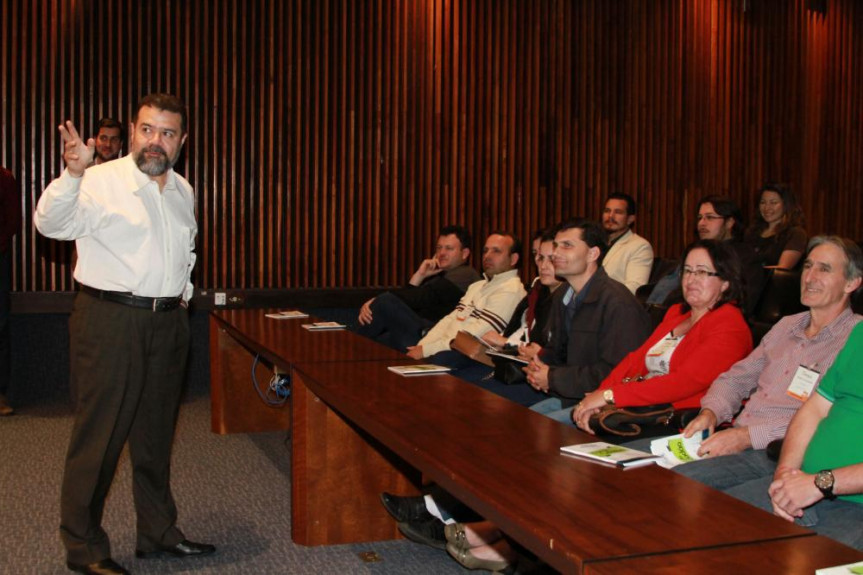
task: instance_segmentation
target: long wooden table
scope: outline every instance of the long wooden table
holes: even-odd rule
[[[258,354],[293,377],[290,418],[276,423],[292,430],[292,539],[300,544],[317,545],[397,538],[396,525],[379,504],[379,492],[417,493],[422,478],[430,479],[498,525],[510,536],[561,571],[601,573],[662,570],[664,565],[697,566],[700,561],[712,566],[723,558],[780,553],[803,542],[829,564],[849,563],[856,552],[833,542],[822,543],[810,532],[669,471],[653,466],[625,471],[558,454],[560,446],[594,439],[477,387],[447,375],[404,378],[385,369],[391,364],[406,363],[405,356],[348,332],[308,332],[299,325],[312,320],[269,320],[258,310],[214,312],[211,322],[211,347],[214,432],[253,431],[263,405],[248,385],[251,355]],[[240,416],[235,416],[257,402],[261,405]]]
[[[450,376],[402,377],[387,371],[385,363],[329,364],[299,362],[295,367],[294,394],[295,411],[317,405],[319,422],[295,420],[295,428],[305,429],[302,441],[295,430],[293,463],[295,477],[299,470],[313,468],[321,489],[309,482],[296,482],[294,500],[318,501],[334,496],[327,487],[345,477],[362,476],[365,459],[385,445],[384,454],[393,453],[497,525],[510,536],[561,571],[577,573],[592,562],[715,548],[811,536],[811,532],[663,468],[649,466],[626,471],[559,454],[559,446],[594,440],[589,436]],[[321,456],[320,446],[352,436],[354,455],[350,460]],[[361,485],[353,485],[348,498],[376,502],[381,484],[366,492]],[[335,514],[326,521],[341,521]]]
[[[316,318],[278,320],[264,317],[269,310],[252,309],[216,310],[210,315],[211,427],[213,432],[223,434],[289,430],[291,418],[288,406],[276,407],[264,403],[253,390],[251,376],[255,356],[259,355],[283,373],[292,374],[293,365],[298,362],[390,361],[397,362],[405,359],[405,355],[347,331],[324,331],[311,333],[302,328],[302,324],[314,322]],[[258,382],[268,382],[273,373],[266,365],[259,365],[255,371]]]
[[[585,575],[619,575],[627,573],[642,573],[677,575],[691,573],[701,575],[726,575],[730,573],[747,573],[797,575],[811,575],[818,569],[850,564],[863,561],[863,553],[822,536],[807,537],[698,550],[693,550],[664,555],[657,555],[589,563],[584,570]]]

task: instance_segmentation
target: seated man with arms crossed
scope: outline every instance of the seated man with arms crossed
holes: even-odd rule
[[[790,421],[805,399],[813,392],[818,380],[832,364],[854,326],[862,319],[850,309],[850,295],[860,287],[863,255],[856,243],[834,236],[817,236],[810,241],[801,279],[801,301],[810,311],[783,318],[767,333],[753,352],[718,378],[701,401],[702,411],[683,431],[687,437],[708,428],[712,432],[719,423],[731,420],[745,398],[750,398],[730,429],[715,432],[702,443],[698,454],[708,458],[675,467],[675,471],[721,490],[728,490],[748,481],[773,475],[777,465],[768,458],[765,449],[770,442],[783,437]]]
[[[388,291],[364,303],[360,311],[358,333],[403,352],[418,342],[423,332],[431,327],[454,308],[469,286],[480,279],[480,275],[467,262],[470,255],[471,236],[467,229],[461,226],[451,225],[441,229],[433,257],[423,261],[404,288]]]
[[[415,359],[427,358],[440,354],[429,361],[445,365],[452,365],[460,360],[466,366],[470,359],[450,349],[450,343],[460,331],[466,331],[475,336],[481,336],[491,330],[501,332],[505,328],[518,304],[526,293],[516,269],[521,250],[521,241],[508,232],[496,232],[489,235],[484,245],[482,263],[485,279],[472,283],[453,311],[440,320],[416,345],[407,347],[407,355]]]
[[[863,374],[859,360],[863,351],[863,326],[857,326],[848,338],[847,342],[815,393],[808,399],[791,421],[774,476],[748,482],[728,492],[736,497],[812,529],[821,534],[863,551],[863,435]]]

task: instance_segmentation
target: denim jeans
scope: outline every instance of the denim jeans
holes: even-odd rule
[[[375,298],[371,305],[372,321],[369,325],[361,325],[356,329],[357,333],[402,352],[406,352],[406,348],[417,344],[421,338],[423,330],[427,329],[433,326],[432,322],[421,317],[397,296],[389,292],[385,292]]]
[[[795,520],[798,525],[810,528],[822,535],[863,551],[863,504],[847,501],[841,499],[829,500],[824,499],[805,509],[802,517]],[[772,476],[748,481],[726,490],[729,495],[772,513],[773,509],[768,492],[772,480]],[[689,464],[678,467],[685,467]]]
[[[736,454],[707,458],[674,467],[674,471],[717,489],[725,491],[750,481],[757,480],[767,477],[772,478],[777,465],[767,457],[765,450],[758,450],[748,449]]]
[[[573,407],[564,408],[561,399],[554,397],[550,397],[530,407],[531,410],[542,414],[554,420],[575,427],[572,417]]]

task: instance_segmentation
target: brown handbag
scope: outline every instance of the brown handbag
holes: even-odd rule
[[[648,437],[675,434],[698,414],[699,408],[676,409],[670,404],[658,404],[649,406],[627,407],[606,406],[590,417],[589,426],[597,435],[614,436],[632,439],[640,437]]]
[[[487,346],[474,336],[468,332],[464,331],[459,331],[454,339],[451,343],[451,348],[459,352],[473,360],[484,364],[490,367],[494,367],[494,364],[486,352]]]

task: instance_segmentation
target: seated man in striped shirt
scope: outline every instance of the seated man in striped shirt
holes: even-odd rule
[[[497,232],[489,235],[485,243],[482,254],[482,266],[485,278],[470,285],[466,293],[453,311],[444,317],[415,345],[407,348],[407,355],[415,359],[427,358],[450,350],[450,344],[459,331],[466,331],[476,336],[481,336],[489,331],[502,332],[508,323],[515,309],[526,293],[516,268],[521,252],[521,241],[510,233]],[[454,351],[452,357],[445,353],[429,361],[448,365],[447,356],[454,361],[461,355]]]
[[[718,378],[701,401],[702,411],[684,430],[686,437],[709,428],[711,435],[703,441],[698,453],[705,459],[674,467],[680,473],[724,491],[752,480],[774,475],[776,464],[766,453],[766,447],[772,441],[783,438],[792,418],[831,365],[854,327],[862,318],[851,310],[850,297],[860,286],[863,273],[863,255],[855,242],[834,236],[817,236],[810,241],[801,279],[801,301],[810,311],[783,318],[767,333],[753,352]],[[713,433],[715,426],[731,420],[741,404],[748,397],[748,401],[730,428]]]

